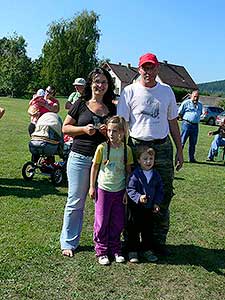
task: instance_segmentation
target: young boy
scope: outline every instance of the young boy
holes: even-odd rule
[[[163,198],[163,187],[162,180],[158,172],[153,169],[155,158],[155,153],[154,149],[150,148],[146,145],[142,145],[137,148],[136,156],[138,163],[137,167],[130,176],[127,187],[128,201],[128,220],[127,224],[128,252],[128,257],[130,262],[135,263],[139,262],[138,257],[138,252],[146,260],[153,263],[159,259],[151,252],[152,246],[152,226],[153,216],[160,212],[160,204]]]

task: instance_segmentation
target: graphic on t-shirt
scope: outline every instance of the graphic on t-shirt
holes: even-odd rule
[[[101,121],[99,117],[98,116],[94,116],[92,117],[93,119],[94,127],[95,129],[99,129],[99,128],[101,125]]]
[[[146,106],[142,112],[142,114],[149,116],[151,116],[153,118],[157,118],[159,114],[159,108],[160,102],[155,98],[151,95],[151,97],[150,95],[146,102]]]

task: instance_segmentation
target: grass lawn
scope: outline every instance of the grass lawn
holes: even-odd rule
[[[6,113],[0,121],[0,147],[1,151],[0,164],[0,299],[64,299],[119,300],[126,299],[139,300],[143,299],[158,300],[220,300],[225,299],[225,251],[224,247],[225,211],[224,199],[225,189],[225,167],[223,162],[206,163],[205,161],[212,138],[207,137],[207,132],[215,127],[201,125],[196,157],[198,164],[191,164],[187,162],[187,146],[184,150],[185,160],[184,168],[176,174],[174,184],[176,193],[171,204],[171,227],[168,237],[168,244],[173,255],[155,264],[145,263],[134,265],[128,263],[120,265],[114,263],[107,267],[98,265],[94,255],[92,239],[93,212],[94,208],[91,200],[87,198],[85,217],[80,249],[72,259],[62,257],[59,245],[59,239],[62,223],[63,214],[67,193],[67,187],[54,187],[47,177],[35,176],[32,182],[25,182],[21,175],[21,169],[23,165],[30,157],[28,146],[29,137],[27,130],[29,119],[27,112],[28,100],[0,98],[0,106],[6,107]],[[61,99],[61,117],[65,116],[64,104],[65,100]]]

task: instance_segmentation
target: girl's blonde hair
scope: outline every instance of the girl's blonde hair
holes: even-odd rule
[[[127,123],[123,117],[118,115],[116,115],[112,117],[107,121],[107,125],[110,124],[115,124],[118,126],[119,130],[123,132],[124,136],[123,138],[124,150],[124,163],[126,166],[127,162],[127,140],[128,128]],[[109,163],[110,148],[110,144],[108,139],[107,144],[107,158],[103,162],[105,165]]]
[[[124,135],[127,136],[127,130],[128,132],[127,123],[124,118],[124,117],[117,115],[114,116],[109,119],[108,118],[107,125],[111,123],[111,124],[115,124],[118,125],[119,130],[123,131]]]

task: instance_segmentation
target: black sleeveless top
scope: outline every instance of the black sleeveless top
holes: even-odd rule
[[[92,112],[87,106],[85,101],[80,99],[73,104],[73,105],[69,111],[68,114],[70,116],[76,121],[75,126],[85,126],[89,124],[97,125],[101,124],[105,124],[107,120],[110,116],[110,114],[106,116],[102,117]],[[83,134],[75,137],[74,138],[72,146],[71,151],[87,156],[93,156],[98,145],[106,140],[105,136],[101,134],[97,129],[95,134],[91,136],[87,134]]]

